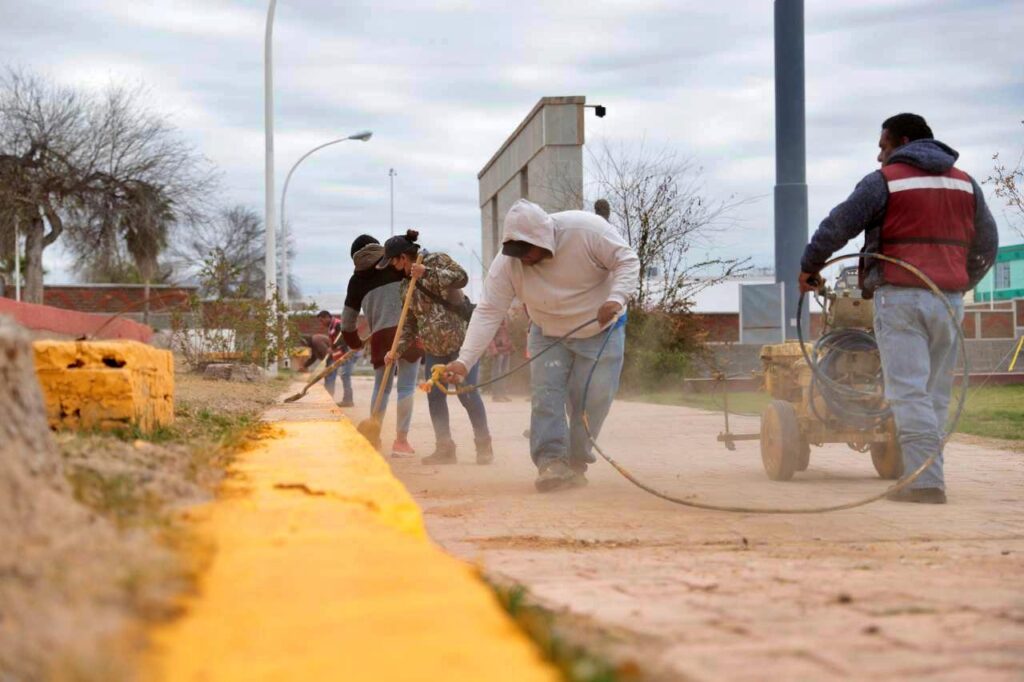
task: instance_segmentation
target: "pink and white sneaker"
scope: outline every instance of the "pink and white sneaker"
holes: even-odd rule
[[[412,457],[415,456],[416,452],[408,441],[402,442],[395,440],[392,446],[391,453],[391,457],[396,458]]]

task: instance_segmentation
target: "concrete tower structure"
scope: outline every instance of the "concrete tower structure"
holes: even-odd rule
[[[585,96],[544,97],[534,107],[478,174],[482,254],[484,264],[487,268],[499,250],[504,216],[515,201],[521,198],[529,199],[550,212],[583,208],[583,174],[582,149],[584,142],[584,116]]]

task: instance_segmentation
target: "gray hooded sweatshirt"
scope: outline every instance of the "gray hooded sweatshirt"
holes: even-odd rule
[[[846,200],[834,208],[822,222],[804,251],[801,264],[803,272],[818,273],[832,255],[861,233],[865,232],[864,252],[879,252],[880,234],[889,196],[887,183],[880,169],[864,177]],[[975,234],[968,253],[967,270],[969,281],[968,289],[973,289],[992,265],[998,248],[998,230],[978,183],[971,177],[976,204],[975,219]],[[911,142],[895,150],[885,164],[906,163],[931,173],[943,173],[953,166],[959,155],[954,149],[937,140],[924,139]],[[869,294],[884,283],[879,260],[868,258],[865,269],[864,284],[865,293]]]

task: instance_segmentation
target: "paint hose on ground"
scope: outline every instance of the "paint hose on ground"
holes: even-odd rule
[[[704,503],[672,495],[658,490],[644,483],[600,447],[592,431],[586,406],[593,375],[616,326],[611,324],[607,331],[586,379],[582,398],[583,406],[582,421],[593,449],[621,475],[641,490],[671,503],[698,509],[736,513],[763,514],[804,514],[823,513],[850,509],[873,503],[908,487],[934,463],[941,449],[931,455],[911,474],[880,493],[847,503],[812,507],[752,507]],[[953,419],[943,437],[943,445],[955,431],[963,413],[969,377],[964,336],[956,311],[943,293],[929,277],[915,266],[902,260],[881,254],[867,252],[837,256],[825,263],[822,269],[841,261],[857,258],[875,258],[900,266],[913,274],[935,295],[943,301],[956,330],[963,366],[963,386]],[[422,390],[428,391],[435,387],[447,395],[466,393],[501,380],[521,370],[586,326],[598,322],[595,318],[580,325],[558,339],[531,358],[503,375],[478,384],[450,389],[443,380],[445,365],[432,366],[430,379],[421,385]],[[799,321],[802,317],[804,294],[798,299],[797,332],[802,353],[816,381],[825,386],[835,383],[808,353]]]

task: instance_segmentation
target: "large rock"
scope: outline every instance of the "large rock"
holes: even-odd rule
[[[255,365],[250,364],[242,365],[230,363],[214,363],[206,366],[203,375],[205,379],[212,380],[220,380],[240,382],[254,382],[266,380],[266,371]]]

